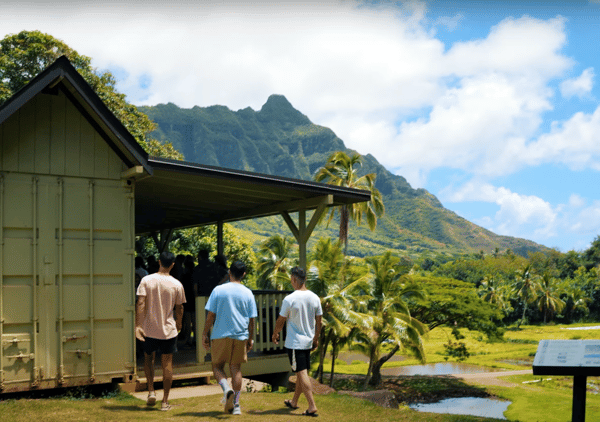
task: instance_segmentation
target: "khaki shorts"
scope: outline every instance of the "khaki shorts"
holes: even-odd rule
[[[211,360],[213,365],[217,365],[225,363],[234,364],[241,364],[247,362],[247,352],[246,350],[247,340],[239,340],[228,338],[217,339],[211,340]]]

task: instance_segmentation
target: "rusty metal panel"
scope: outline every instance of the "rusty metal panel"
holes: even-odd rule
[[[3,351],[1,364],[4,371],[4,376],[3,381],[10,383],[22,382],[29,383],[33,372],[33,366],[34,362],[32,348],[32,337],[30,332],[18,332],[9,328],[9,332],[5,332],[2,336],[2,342],[1,346]]]

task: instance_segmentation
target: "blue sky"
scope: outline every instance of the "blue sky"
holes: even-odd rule
[[[565,251],[585,249],[600,232],[600,94],[597,82],[600,56],[597,51],[600,34],[600,1],[418,1],[392,2],[322,1],[316,2],[146,1],[142,4],[124,4],[114,1],[21,2],[6,0],[0,3],[0,36],[35,28],[61,39],[81,54],[92,57],[94,67],[111,70],[118,79],[118,87],[134,104],[145,105],[172,102],[183,107],[223,105],[235,110],[250,106],[258,111],[271,93],[281,94],[315,123],[332,128],[347,146],[363,154],[371,153],[392,172],[404,176],[413,187],[429,189],[450,210],[496,233],[525,238]]]

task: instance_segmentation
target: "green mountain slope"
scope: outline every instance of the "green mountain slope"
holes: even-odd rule
[[[332,152],[342,150],[349,151],[332,130],[314,124],[304,115],[293,107],[284,96],[272,95],[258,112],[250,108],[233,111],[224,106],[197,107],[184,109],[170,103],[140,109],[159,125],[153,136],[163,141],[170,141],[190,161],[205,164],[309,180]],[[382,252],[388,249],[402,250],[411,255],[429,250],[437,253],[490,252],[496,248],[504,250],[509,248],[520,254],[547,248],[530,241],[497,235],[470,222],[443,207],[436,197],[423,189],[413,189],[403,177],[391,174],[369,154],[363,157],[363,173],[377,173],[376,185],[385,198],[386,214],[379,221],[377,229],[373,232],[364,227],[350,228],[349,253],[360,256]],[[235,224],[238,229],[259,239],[277,233],[289,236],[289,231],[278,217]],[[324,235],[337,237],[336,224],[327,229],[320,227],[312,239]]]

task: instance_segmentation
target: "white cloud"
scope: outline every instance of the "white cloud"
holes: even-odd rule
[[[526,233],[527,237],[541,241],[549,239],[556,235],[556,225],[559,209],[554,207],[549,203],[541,198],[533,195],[524,195],[516,193],[504,187],[496,187],[488,183],[477,181],[471,181],[456,189],[447,188],[442,194],[445,199],[450,202],[461,202],[472,201],[494,203],[499,207],[493,218],[486,217],[476,222],[499,234],[514,236],[521,236]]]
[[[549,133],[541,135],[536,141],[522,147],[518,153],[523,164],[532,165],[538,165],[544,163],[559,163],[564,164],[575,170],[589,168],[600,171],[600,106],[594,112],[590,114],[581,112],[576,113],[568,120],[562,123],[556,122],[552,125],[552,129]]]
[[[577,194],[572,194],[569,198],[569,206],[575,208],[580,208],[584,206],[586,202],[585,198],[584,198]]]
[[[593,87],[593,80],[595,75],[594,70],[592,67],[585,69],[579,77],[565,80],[560,85],[560,90],[563,97],[568,98],[575,96],[582,98],[590,94]]]
[[[570,194],[567,203],[554,205],[540,197],[533,195],[525,195],[514,192],[507,188],[494,186],[480,180],[472,180],[458,187],[447,187],[440,194],[442,200],[448,203],[471,202],[481,202],[495,204],[499,207],[493,215],[486,215],[476,218],[473,222],[499,234],[527,238],[543,244],[550,244],[567,239],[572,243],[568,249],[582,250],[589,247],[590,241],[600,233],[600,200],[590,201],[578,194]]]
[[[581,208],[574,219],[574,222],[570,226],[571,231],[576,233],[597,235],[600,231],[600,201],[596,200],[589,207]]]
[[[439,167],[450,167],[489,176],[508,174],[524,166],[520,154],[526,147],[527,141],[539,130],[543,113],[552,109],[551,101],[553,92],[548,85],[549,81],[559,76],[574,64],[571,60],[559,52],[565,44],[564,19],[558,18],[545,21],[524,17],[520,19],[506,19],[491,30],[487,38],[454,44],[448,52],[438,57],[438,95],[430,100],[431,113],[412,121],[404,121],[397,127],[393,119],[387,119],[387,133],[397,133],[386,138],[377,137],[381,132],[381,123],[363,116],[363,122],[355,120],[350,123],[349,139],[356,145],[360,143],[354,128],[362,126],[361,135],[368,139],[380,139],[374,144],[369,142],[369,151],[381,160],[383,164],[403,175],[416,187],[422,186],[429,170]],[[369,126],[373,129],[371,136],[367,135]]]
[[[461,21],[462,21],[464,17],[460,14],[450,17],[441,17],[436,20],[434,24],[436,25],[443,26],[447,28],[447,30],[452,31],[456,29]]]

